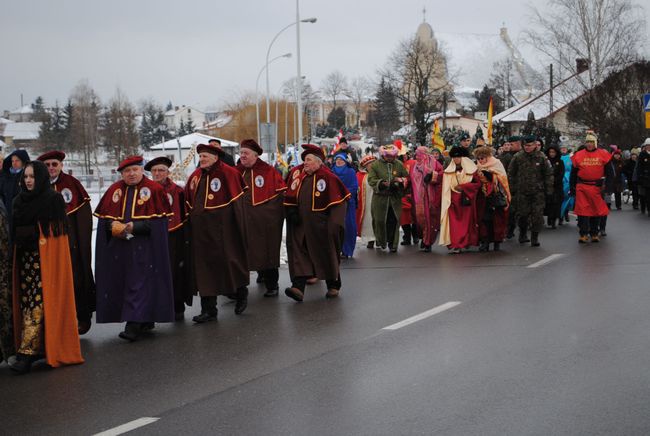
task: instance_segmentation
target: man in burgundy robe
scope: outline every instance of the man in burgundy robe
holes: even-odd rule
[[[247,228],[246,239],[247,239],[248,269],[261,272],[266,288],[265,297],[277,297],[279,289],[279,277],[280,255],[284,218],[283,199],[286,186],[279,172],[270,165],[258,157],[264,152],[257,142],[252,139],[248,139],[241,142],[240,147],[240,161],[237,166],[248,189],[244,193],[244,205]]]
[[[217,320],[217,295],[234,296],[236,300],[235,314],[242,314],[247,306],[249,272],[246,249],[246,227],[244,207],[244,193],[246,186],[240,173],[234,168],[224,163],[222,158],[226,153],[217,145],[198,144],[197,149],[199,156],[199,168],[194,171],[186,183],[185,194],[189,217],[192,273],[192,287],[198,291],[201,298],[201,314],[193,318],[194,322],[201,323]]]
[[[73,273],[75,299],[78,327],[78,333],[82,335],[88,332],[91,327],[91,319],[96,306],[96,291],[91,262],[92,214],[89,196],[78,179],[62,171],[65,154],[61,151],[51,151],[41,155],[36,159],[46,164],[50,178],[50,183],[54,190],[60,193],[65,201],[67,218],[69,223],[68,236]]]
[[[152,179],[163,187],[171,208],[173,215],[169,217],[168,228],[168,243],[174,295],[175,318],[178,322],[184,318],[185,305],[191,306],[193,295],[190,285],[189,269],[188,230],[186,225],[185,200],[184,190],[171,180],[169,168],[173,165],[171,159],[161,156],[149,161],[144,168],[151,173]]]
[[[122,161],[117,168],[123,179],[110,186],[101,199],[94,213],[99,219],[96,240],[95,268],[97,287],[97,323],[126,322],[125,330],[118,335],[127,341],[135,341],[145,331],[151,330],[156,322],[172,322],[174,318],[174,299],[168,249],[168,220],[172,213],[168,200],[162,187],[144,176],[142,156],[133,156]]]
[[[324,165],[325,155],[319,147],[311,144],[304,144],[301,157],[304,163],[292,169],[287,180],[288,187],[284,201],[287,217],[287,245],[289,268],[292,285],[284,290],[287,296],[299,302],[303,301],[305,285],[310,277],[326,281],[327,289],[326,298],[337,298],[342,285],[339,267],[347,205],[350,195],[340,179]]]

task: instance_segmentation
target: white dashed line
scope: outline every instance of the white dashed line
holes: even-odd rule
[[[136,429],[153,423],[159,420],[159,418],[153,417],[144,417],[135,420],[94,435],[95,436],[115,436],[123,434]]]
[[[419,314],[394,324],[388,326],[383,328],[382,330],[396,330],[409,325],[445,311],[454,307],[462,303],[461,302],[453,301],[441,305]]]
[[[553,254],[539,261],[527,266],[527,268],[537,268],[548,264],[560,258],[565,256],[565,254],[557,253],[559,254]]]

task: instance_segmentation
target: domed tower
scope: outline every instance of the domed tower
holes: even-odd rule
[[[432,27],[424,19],[423,22],[419,25],[415,36],[417,40],[433,53],[433,57],[432,57],[434,64],[433,73],[429,81],[429,89],[435,92],[452,91],[452,87],[448,80],[447,73],[448,75],[446,57],[436,39]],[[423,10],[424,15],[427,10]]]

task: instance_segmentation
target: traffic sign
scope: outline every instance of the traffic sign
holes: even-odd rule
[[[645,113],[646,129],[650,129],[650,112],[647,112]]]
[[[260,132],[261,146],[264,151],[270,154],[276,152],[277,136],[277,132],[275,123],[260,123]]]
[[[645,94],[643,97],[643,102],[644,112],[648,113],[649,111],[650,113],[650,92],[649,94]]]

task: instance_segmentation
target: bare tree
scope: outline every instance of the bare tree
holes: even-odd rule
[[[346,77],[340,71],[336,70],[328,74],[325,78],[321,87],[321,93],[333,102],[333,108],[337,108],[337,98],[342,95],[345,95],[348,87]]]
[[[109,102],[102,115],[102,126],[101,130],[103,138],[103,144],[117,162],[127,156],[136,154],[138,150],[139,138],[135,120],[136,112],[134,107],[120,89],[117,89],[116,94]]]
[[[355,112],[357,127],[360,128],[361,126],[360,122],[363,103],[368,100],[368,96],[372,91],[372,86],[370,82],[367,78],[360,76],[351,80],[350,87],[345,91],[345,95],[352,101]]]
[[[429,44],[416,37],[401,41],[389,58],[386,67],[380,71],[380,75],[393,90],[398,101],[401,106],[405,119],[413,120],[416,130],[416,139],[419,143],[424,144],[432,122],[431,116],[433,112],[441,111],[445,93],[449,94],[451,90],[451,81],[447,76],[445,55],[437,44]]]
[[[585,88],[590,89],[601,82],[613,69],[619,69],[636,60],[646,37],[642,8],[628,0],[549,0],[546,10],[542,11],[532,7],[531,28],[524,33],[526,41],[545,55],[567,75],[576,74],[576,58],[588,59],[589,65],[588,82],[584,83]]]
[[[72,119],[70,137],[72,149],[81,153],[83,158],[83,166],[86,172],[90,172],[91,164],[97,161],[96,152],[99,139],[99,119],[101,104],[99,98],[87,80],[82,80],[71,90],[70,100],[72,104]]]

